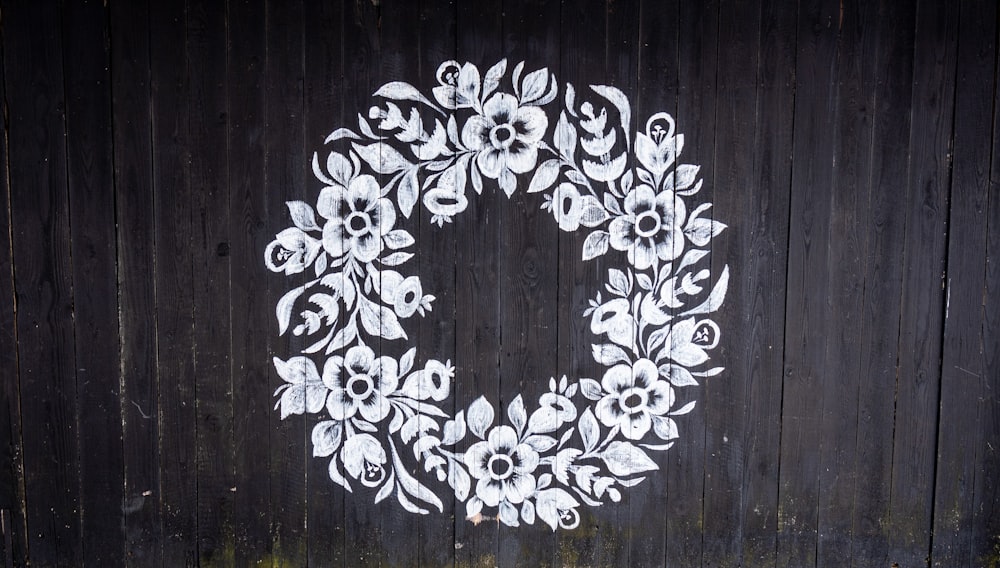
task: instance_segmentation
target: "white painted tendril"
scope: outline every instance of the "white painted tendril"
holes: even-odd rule
[[[272,360],[284,384],[275,392],[282,417],[309,412],[320,417],[311,433],[314,456],[329,460],[329,477],[350,492],[359,485],[372,488],[375,503],[393,496],[408,512],[444,511],[441,497],[449,486],[471,520],[493,515],[509,527],[540,521],[552,528],[573,528],[580,522],[579,507],[620,500],[622,488],[635,485],[658,466],[652,457],[670,447],[679,436],[675,417],[692,411],[695,402],[678,394],[724,369],[709,365],[709,353],[719,343],[720,329],[709,316],[722,304],[728,285],[728,266],[713,275],[707,258],[710,241],[726,227],[710,217],[710,203],[697,203],[699,166],[677,162],[685,143],[671,116],[661,112],[648,117],[644,131],[632,132],[629,99],[614,86],[590,85],[586,101],[567,83],[557,109],[558,82],[545,67],[525,74],[523,61],[508,76],[506,59],[482,73],[474,64],[449,61],[440,66],[429,98],[410,83],[390,82],[373,93],[377,101],[354,129],[339,128],[326,139],[348,149],[313,155],[313,173],[323,185],[314,206],[301,201],[287,202],[293,225],[281,231],[263,253],[267,268],[296,278],[296,286],[279,300],[276,310],[279,333],[304,337],[306,347],[290,358]],[[430,313],[435,297],[424,289],[419,275],[405,271],[415,239],[396,222],[412,215],[419,200],[432,223],[442,226],[464,211],[473,195],[499,188],[508,196],[519,190],[541,194],[541,205],[564,232],[587,231],[581,257],[585,261],[604,255],[617,264],[584,313],[594,337],[593,358],[605,369],[598,379],[550,379],[546,391],[530,409],[519,394],[502,410],[508,419],[498,421],[495,403],[484,396],[453,416],[444,409],[456,374],[452,361],[428,358],[419,363],[415,347],[396,358],[376,353],[372,345],[406,341],[405,320]],[[419,466],[430,475],[419,481],[411,472]]]

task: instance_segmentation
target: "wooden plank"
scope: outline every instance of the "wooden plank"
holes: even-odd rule
[[[415,238],[415,274],[419,275],[424,294],[433,294],[435,298],[431,305],[431,310],[423,315],[416,324],[415,341],[417,352],[415,369],[432,359],[444,363],[454,363],[457,351],[456,319],[458,315],[456,301],[456,276],[459,270],[456,257],[458,237],[454,223],[446,223],[440,226],[431,222],[432,214],[421,200],[414,209],[411,233]],[[438,85],[437,74],[439,64],[456,58],[456,7],[448,3],[436,2],[420,2],[417,16],[417,41],[419,57],[416,62],[416,84],[425,94],[433,86]],[[428,487],[439,488],[446,494],[438,494],[444,504],[444,515],[433,509],[428,517],[420,517],[416,556],[411,556],[419,566],[453,566],[458,551],[456,547],[459,525],[466,525],[464,501],[458,499],[453,489],[426,474],[422,477]],[[465,408],[458,405],[456,396],[457,382],[465,377],[451,377],[450,399],[441,403],[441,408],[453,416]],[[430,128],[434,120],[445,120],[442,116],[421,105],[420,116],[426,127]],[[421,188],[429,173],[425,172],[420,175]],[[470,199],[475,194],[466,193]]]
[[[957,54],[957,74],[954,101],[956,109],[953,128],[951,183],[949,204],[945,317],[942,344],[940,407],[938,427],[931,558],[934,566],[980,566],[986,559],[973,556],[977,533],[974,510],[978,457],[988,433],[982,421],[980,400],[989,397],[983,327],[983,311],[991,182],[989,170],[993,125],[996,53],[997,5],[989,2],[962,2],[960,6]]]
[[[150,92],[149,18],[147,2],[113,3],[110,15],[111,39],[114,155],[118,254],[117,265],[118,276],[121,398],[124,458],[124,499],[126,546],[126,563],[131,566],[160,565],[161,514],[159,494],[158,415],[158,379],[156,371],[156,325],[148,309],[155,304],[154,275],[154,258],[152,132]]]
[[[290,226],[285,202],[306,199],[306,183],[308,167],[304,129],[304,82],[305,78],[304,39],[305,12],[301,2],[266,2],[265,115],[264,179],[270,207],[264,230],[271,236]],[[270,474],[270,509],[272,566],[291,567],[306,565],[309,560],[309,534],[314,530],[320,535],[328,525],[308,516],[307,501],[308,467],[313,461],[308,443],[310,431],[300,415],[292,415],[283,421],[272,396],[268,418],[270,441],[268,467]],[[273,335],[267,354],[285,360],[305,345],[277,336],[278,323],[270,318],[266,329]],[[269,275],[266,306],[270,312],[284,294],[304,279],[291,279],[282,274]],[[271,366],[267,375],[272,391],[284,383]],[[328,541],[331,548],[342,543],[331,530],[326,533],[326,540],[316,540],[317,546]],[[324,506],[326,510],[339,509],[331,498]],[[325,477],[317,477],[323,488]],[[332,563],[332,556],[324,561]]]
[[[0,118],[4,134],[0,139],[0,219],[0,372],[3,380],[0,386],[0,508],[2,515],[4,538],[0,547],[3,557],[8,564],[14,563],[25,564],[27,551],[27,538],[24,475],[21,436],[20,381],[18,370],[14,275],[13,270],[11,199],[8,168],[9,160],[8,145],[9,115],[6,111]],[[7,101],[4,62],[5,46],[0,44],[0,97]]]
[[[700,165],[699,179],[703,181],[703,189],[696,194],[697,202],[712,202],[715,193],[716,91],[720,34],[719,25],[719,3],[713,2],[681,3],[678,14],[678,26],[680,35],[678,55],[678,91],[675,118],[677,131],[685,134],[683,152],[677,159],[686,164]],[[709,432],[709,406],[700,406],[690,413],[677,419],[680,437],[676,445],[667,452],[666,472],[668,496],[666,504],[666,558],[688,566],[703,563],[703,539],[706,483],[706,461],[711,457],[708,452],[708,435],[721,436],[721,432]],[[685,393],[680,396],[698,396],[700,405],[715,392],[709,379],[699,395]],[[713,266],[711,249],[706,263]],[[688,212],[697,207],[689,201]]]
[[[829,134],[834,129],[837,94],[835,89],[837,74],[836,44],[839,7],[831,2],[809,2],[799,7],[795,112],[786,313],[785,378],[783,395],[778,524],[778,565],[812,566],[816,564],[817,532],[817,511],[820,495],[819,477],[821,465],[818,448],[822,448],[821,423],[826,345],[828,339],[830,284],[825,274],[829,267],[830,197],[835,174],[833,141]]]
[[[939,392],[941,341],[945,305],[944,282],[946,243],[949,157],[953,118],[958,9],[954,4],[920,4],[916,7],[914,67],[906,202],[904,215],[906,231],[904,253],[898,362],[889,515],[886,531],[889,535],[888,560],[904,566],[925,564],[930,551]]]
[[[125,560],[123,451],[121,406],[119,397],[118,322],[116,226],[108,220],[115,218],[115,192],[113,180],[108,13],[105,6],[94,3],[89,5],[73,4],[65,8],[63,32],[63,58],[73,63],[65,67],[67,173],[71,222],[75,341],[86,348],[76,350],[76,396],[80,409],[80,496],[83,563],[91,565],[122,565]]]
[[[186,13],[183,6],[154,3],[150,5],[151,95],[153,176],[154,254],[157,355],[160,479],[158,491],[163,523],[161,542],[164,565],[186,565],[197,563],[197,500],[196,385],[193,334],[194,275],[191,255],[192,249],[190,156],[187,55],[179,56],[179,46],[185,45]],[[170,49],[155,49],[155,46],[174,46]]]
[[[457,408],[465,409],[482,395],[495,407],[500,401],[501,322],[500,268],[498,264],[501,240],[499,210],[505,198],[494,182],[485,179],[482,195],[469,195],[467,209],[453,219],[457,240],[456,252],[455,333],[457,340],[455,359],[455,398]],[[482,71],[503,56],[502,2],[495,0],[474,3],[456,3],[456,59],[461,66],[470,61]],[[488,518],[475,523],[469,521],[466,506],[456,511],[455,546],[455,565],[497,565],[500,543],[499,522]],[[456,449],[465,452],[477,438],[468,434]],[[488,516],[496,513],[483,512]]]
[[[754,173],[743,211],[751,212],[744,219],[750,226],[741,229],[732,223],[729,230],[746,230],[750,236],[744,255],[750,260],[746,275],[756,284],[749,305],[751,351],[744,356],[751,357],[746,382],[748,408],[746,428],[744,483],[742,560],[747,564],[770,565],[776,563],[782,390],[781,380],[774,379],[783,375],[787,260],[793,130],[793,115],[787,110],[794,105],[797,9],[785,2],[762,0],[760,10],[759,108],[756,120]]]
[[[876,76],[876,4],[857,2],[842,4],[838,23],[836,116],[834,150],[834,172],[829,199],[830,220],[827,250],[828,300],[826,353],[823,368],[820,460],[816,555],[819,566],[849,565],[852,559],[853,519],[850,513],[854,505],[855,485],[859,482],[856,461],[860,387],[863,381],[859,368],[862,346],[858,332],[866,290],[863,260],[868,244],[862,229],[871,211],[865,199],[872,151],[871,132]]]
[[[18,362],[20,388],[23,460],[28,536],[28,561],[37,565],[80,565],[83,561],[82,538],[80,522],[79,431],[76,385],[71,252],[66,163],[64,67],[61,54],[60,17],[55,5],[4,5],[4,66],[9,120],[7,131],[12,248],[17,299]]]
[[[196,424],[195,456],[197,483],[197,542],[199,563],[233,563],[235,545],[233,527],[234,461],[232,443],[233,418],[230,355],[231,327],[230,321],[229,208],[227,123],[228,113],[225,82],[227,28],[225,3],[196,1],[188,3],[184,28],[187,57],[188,156],[190,193],[190,258],[192,269],[192,301]]]
[[[759,110],[762,103],[759,85],[761,70],[761,7],[759,2],[720,3],[718,38],[727,38],[719,51],[716,111],[715,159],[701,168],[713,170],[714,186],[709,192],[713,206],[706,216],[729,226],[711,244],[711,273],[715,277],[728,269],[730,285],[725,304],[714,318],[724,331],[719,345],[712,354],[710,366],[726,365],[723,375],[703,379],[701,411],[706,415],[703,563],[712,566],[739,566],[743,550],[743,532],[749,512],[744,508],[748,491],[746,481],[756,449],[749,441],[753,433],[750,417],[755,365],[763,339],[742,331],[749,322],[761,322],[761,314],[751,314],[756,297],[773,294],[764,284],[756,266],[754,217],[744,212],[753,211],[767,187],[745,181],[754,180],[756,162],[759,158],[757,131],[761,128]]]
[[[269,474],[271,431],[268,415],[273,406],[270,380],[271,362],[267,356],[273,335],[269,280],[261,266],[261,254],[273,237],[265,225],[273,211],[282,211],[282,204],[272,201],[266,179],[266,40],[265,1],[229,1],[227,9],[227,73],[229,217],[229,259],[232,276],[230,282],[232,425],[234,463],[233,527],[235,547],[233,561],[238,566],[257,564],[281,565],[281,559],[272,548],[270,511],[272,505]]]
[[[863,380],[859,386],[858,407],[857,479],[853,504],[852,561],[859,566],[888,564],[888,535],[883,528],[889,511],[894,412],[900,317],[900,305],[905,219],[898,213],[906,193],[901,185],[906,178],[913,68],[913,37],[915,5],[886,0],[879,6],[876,76],[883,79],[876,84],[871,144],[873,150],[867,192],[859,201],[859,206],[871,211],[863,228],[867,244],[864,262],[865,295],[860,330],[862,347],[859,373]]]
[[[993,132],[990,167],[990,182],[987,224],[988,229],[986,259],[986,277],[984,289],[983,324],[983,340],[985,359],[984,390],[987,394],[979,399],[980,424],[982,429],[982,440],[977,451],[976,475],[974,488],[972,556],[975,562],[985,565],[996,560],[996,535],[1000,533],[1000,454],[994,441],[1000,438],[1000,344],[1000,246],[1000,186],[997,179],[1000,172],[1000,139],[997,135],[1000,130],[1000,114],[994,112],[992,119]],[[1000,97],[1000,91],[994,91],[994,109]],[[1000,61],[994,70],[995,76],[1000,75]]]

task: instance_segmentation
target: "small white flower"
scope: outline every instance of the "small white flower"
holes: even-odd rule
[[[298,228],[292,227],[284,230],[276,235],[276,239],[267,246],[264,253],[266,266],[274,272],[283,272],[287,275],[300,273],[313,262],[321,251],[321,242]]]
[[[502,500],[515,504],[522,502],[535,491],[536,483],[533,473],[539,462],[538,453],[527,444],[519,443],[515,430],[509,426],[498,426],[490,431],[486,441],[476,442],[465,454],[465,461],[471,475],[479,480],[476,487],[476,494],[487,506],[496,507]]]

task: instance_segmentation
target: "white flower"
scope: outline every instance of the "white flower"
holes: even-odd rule
[[[279,375],[287,384],[283,385],[276,390],[275,395],[282,394],[275,408],[281,407],[281,418],[283,419],[292,414],[315,413],[321,409],[328,393],[327,388],[320,379],[314,361],[301,355],[284,361],[276,357],[273,358],[273,363]]]
[[[628,251],[628,261],[641,271],[649,268],[657,258],[664,261],[671,261],[678,257],[683,250],[684,242],[683,226],[686,214],[685,206],[682,200],[675,195],[673,191],[665,190],[656,195],[649,185],[641,185],[633,189],[625,198],[624,203],[625,214],[613,219],[609,226],[611,246],[620,251]]]
[[[369,487],[379,486],[386,476],[384,465],[388,459],[385,450],[377,439],[368,434],[359,434],[346,439],[341,455],[347,472],[353,477],[360,480],[363,484]]]
[[[351,181],[348,188],[338,185],[324,188],[320,195],[317,206],[318,212],[328,220],[323,229],[323,246],[330,255],[336,258],[348,252],[361,262],[370,262],[378,256],[383,246],[382,238],[391,231],[396,219],[396,213],[390,200],[382,197],[379,183],[370,175],[361,175]]]
[[[607,394],[598,402],[595,411],[597,418],[606,426],[611,427],[618,425],[625,437],[634,440],[641,439],[650,429],[652,425],[651,415],[661,415],[667,412],[673,404],[674,394],[668,382],[658,380],[659,374],[656,365],[648,359],[640,359],[631,367],[622,363],[611,368],[603,376],[602,385]]]
[[[366,420],[373,423],[380,421],[388,415],[391,405],[386,397],[395,391],[398,383],[397,373],[398,367],[394,359],[384,356],[376,359],[373,350],[365,346],[356,346],[349,349],[343,358],[336,356],[329,359],[324,367],[322,382],[332,391],[327,400],[327,409],[334,420],[347,420],[359,413]]]
[[[276,239],[267,246],[264,253],[266,266],[274,272],[283,272],[287,275],[300,273],[313,262],[321,251],[320,241],[314,238],[298,228],[292,227],[284,230],[276,235]]]
[[[505,93],[496,93],[483,104],[483,114],[472,116],[465,125],[462,132],[462,142],[469,149],[478,152],[477,163],[484,176],[494,179],[499,179],[501,187],[509,196],[513,191],[517,182],[512,174],[527,172],[534,168],[537,158],[537,147],[547,128],[547,117],[542,110],[534,106],[520,106],[516,97]]]
[[[616,298],[597,307],[591,315],[591,331],[596,335],[606,334],[611,341],[624,346],[632,346],[635,321],[630,312],[630,302],[624,298]]]
[[[515,430],[509,426],[498,426],[490,431],[486,440],[473,444],[465,454],[465,461],[471,475],[479,480],[476,487],[476,495],[488,506],[495,507],[502,501],[516,504],[522,502],[535,491],[536,481],[533,473],[539,462],[538,453],[527,444],[519,443]]]

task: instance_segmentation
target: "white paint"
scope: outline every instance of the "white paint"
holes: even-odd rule
[[[594,85],[580,95],[567,83],[559,111],[544,112],[559,94],[556,79],[546,68],[525,72],[522,62],[508,76],[506,59],[482,73],[474,64],[449,61],[439,67],[431,99],[409,83],[390,82],[374,93],[378,100],[355,129],[339,128],[326,141],[350,140],[349,152],[313,156],[313,173],[324,185],[314,206],[300,201],[287,203],[293,226],[282,230],[265,250],[265,265],[274,272],[311,275],[281,298],[276,307],[279,333],[304,337],[306,347],[289,359],[273,358],[283,384],[276,392],[282,418],[307,413],[320,416],[312,431],[313,455],[329,459],[329,477],[349,491],[361,485],[375,489],[375,503],[392,496],[410,512],[444,511],[444,491],[465,504],[467,519],[495,518],[509,526],[541,523],[555,530],[579,525],[579,507],[619,501],[623,491],[660,467],[653,458],[680,438],[676,417],[692,411],[696,402],[681,394],[724,369],[709,365],[710,351],[719,344],[721,331],[709,315],[721,306],[728,286],[728,267],[713,275],[708,254],[710,243],[726,226],[711,218],[710,203],[697,202],[699,166],[677,162],[685,142],[669,113],[653,113],[641,132],[631,132],[631,107],[625,94],[612,86]],[[431,223],[442,226],[464,211],[475,194],[499,189],[509,196],[518,190],[541,194],[541,205],[563,232],[586,231],[582,260],[608,255],[607,280],[584,314],[594,335],[593,358],[606,369],[599,379],[550,378],[547,391],[529,406],[520,394],[503,409],[483,396],[453,416],[446,409],[456,371],[451,361],[429,358],[419,365],[414,347],[398,359],[377,355],[370,345],[407,341],[407,320],[430,314],[435,298],[411,270],[413,235],[396,226],[422,203]],[[415,461],[431,476],[414,477]]]

